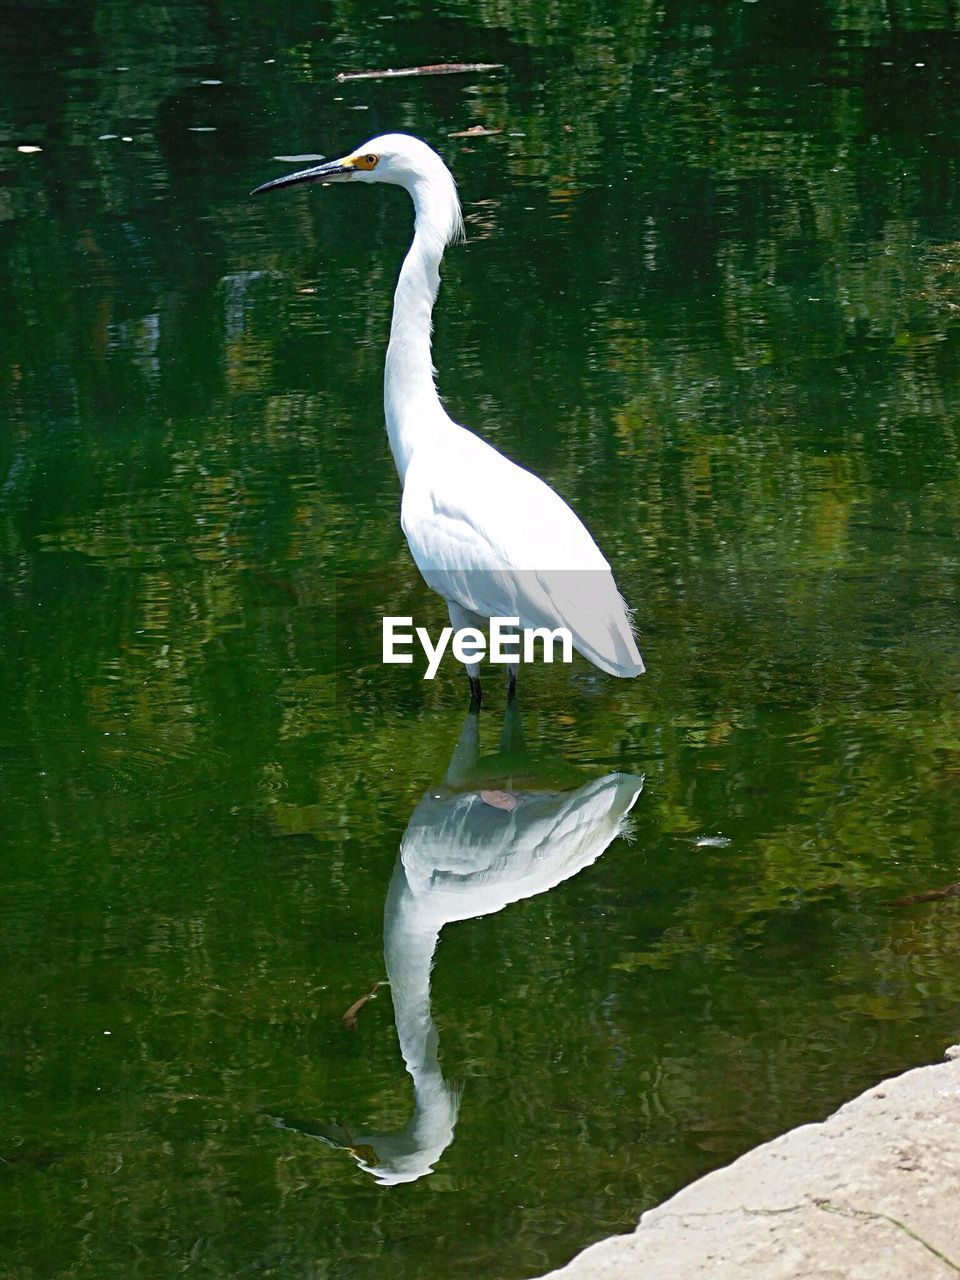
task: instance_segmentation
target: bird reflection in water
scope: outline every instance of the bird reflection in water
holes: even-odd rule
[[[388,890],[384,915],[384,953],[401,1052],[413,1082],[414,1112],[405,1128],[387,1132],[353,1131],[335,1124],[321,1129],[298,1121],[276,1120],[276,1124],[350,1151],[361,1168],[384,1186],[412,1182],[429,1173],[452,1140],[460,1105],[460,1088],[444,1079],[438,1060],[438,1033],[430,1009],[430,973],[440,931],[446,924],[492,914],[514,902],[543,893],[595,862],[625,828],[627,818],[642,789],[643,777],[613,772],[572,790],[570,774],[583,775],[556,761],[537,761],[526,751],[518,705],[514,700],[507,707],[499,749],[494,757],[479,757],[479,717],[474,709],[468,714],[442,784],[427,791],[415,809],[404,834]]]

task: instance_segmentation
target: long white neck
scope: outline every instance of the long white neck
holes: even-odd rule
[[[461,224],[455,187],[450,173],[442,165],[433,173],[416,179],[409,187],[415,210],[415,236],[403,264],[396,287],[391,328],[384,373],[384,404],[387,432],[396,467],[402,483],[414,450],[451,424],[441,404],[434,381],[431,347],[432,313],[440,284],[439,267],[446,243],[457,234]]]
[[[384,923],[384,954],[401,1051],[416,1088],[428,1077],[440,1078],[438,1059],[438,1035],[431,1016],[430,979],[432,961],[441,928],[435,921],[424,918],[421,905],[410,889],[401,859],[398,859],[388,892]]]
[[[408,884],[402,860],[399,856],[388,892],[384,921],[384,953],[401,1051],[414,1087],[414,1112],[404,1129],[386,1134],[366,1134],[380,1161],[370,1170],[381,1183],[412,1181],[428,1173],[452,1140],[459,1109],[459,1089],[445,1083],[438,1060],[438,1033],[430,1012],[430,971],[441,925],[427,916]]]

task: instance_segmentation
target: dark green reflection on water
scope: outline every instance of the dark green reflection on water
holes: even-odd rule
[[[896,898],[956,881],[960,794],[958,242],[960,238],[960,41],[948,6],[530,4],[398,8],[334,5],[18,6],[1,26],[0,312],[0,784],[3,796],[2,1253],[13,1277],[168,1275],[396,1276],[457,1275],[534,1275],[759,1139],[826,1111],[884,1073],[935,1057],[956,1033],[957,898],[898,908]],[[272,155],[339,151],[398,126],[437,142],[458,172],[471,241],[448,257],[435,354],[450,411],[553,483],[594,528],[637,612],[649,675],[629,685],[577,668],[529,673],[522,692],[530,750],[575,770],[557,789],[617,772],[647,775],[632,834],[571,880],[499,913],[445,927],[430,994],[443,1072],[464,1087],[455,1137],[428,1175],[408,1186],[380,1187],[345,1155],[270,1123],[305,1114],[380,1133],[406,1125],[411,1103],[387,991],[345,1030],[342,1012],[382,974],[383,900],[401,838],[425,788],[443,776],[464,715],[462,677],[448,670],[432,685],[376,661],[378,615],[432,609],[403,546],[378,396],[392,282],[410,230],[404,196],[383,190],[294,193],[268,210],[245,192],[278,170]],[[505,62],[496,76],[336,85],[337,70],[465,58]],[[488,139],[450,139],[475,122],[502,130]],[[488,752],[499,730],[496,704],[480,729]]]

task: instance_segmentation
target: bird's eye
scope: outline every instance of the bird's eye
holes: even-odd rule
[[[378,157],[371,153],[372,154],[367,154],[364,158],[366,162],[371,168],[375,166],[378,161]]]
[[[368,153],[356,158],[354,162],[355,167],[361,170],[366,171],[372,170],[377,164],[379,160],[379,155],[372,153]]]

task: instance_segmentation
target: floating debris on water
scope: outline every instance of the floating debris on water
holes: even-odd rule
[[[417,76],[467,73],[501,69],[505,64],[477,63],[448,63],[444,64],[433,64],[395,69],[391,68],[348,73],[340,73],[335,77],[338,82],[357,80]]]
[[[720,835],[713,836],[699,836],[693,841],[696,848],[727,848],[731,843],[730,838]]]
[[[24,144],[17,147],[18,152],[25,154],[32,154],[40,152],[42,148],[38,146],[29,144]]]
[[[491,128],[478,124],[463,130],[449,133],[448,136],[452,138],[466,138],[490,136],[496,135],[501,133],[503,129],[497,128]]]

